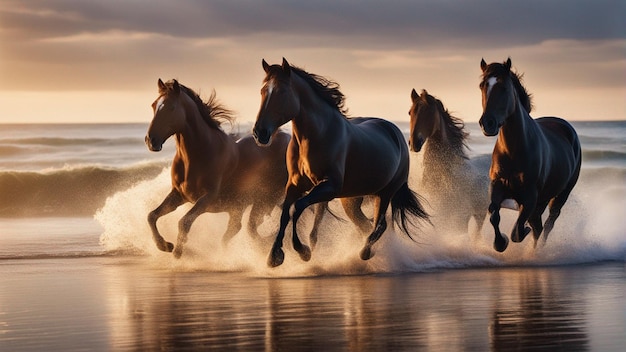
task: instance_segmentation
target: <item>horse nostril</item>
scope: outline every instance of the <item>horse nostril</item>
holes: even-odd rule
[[[495,129],[496,125],[495,121],[491,119],[490,119],[486,121],[485,128],[491,130]]]

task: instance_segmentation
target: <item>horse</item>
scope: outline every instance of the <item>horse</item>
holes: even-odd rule
[[[511,70],[512,64],[509,57],[506,62],[488,64],[482,59],[480,65],[482,72],[481,88],[483,112],[479,124],[485,136],[498,136],[493,150],[490,171],[490,221],[495,230],[494,249],[501,253],[507,248],[509,240],[499,229],[500,216],[499,212],[502,202],[509,199],[514,200],[519,206],[518,218],[511,234],[512,242],[522,242],[532,229],[535,249],[542,232],[544,245],[560,213],[579,177],[581,166],[581,145],[575,129],[566,121],[557,117],[545,117],[534,119],[529,115],[532,108],[531,96],[521,82],[521,76]],[[549,215],[542,226],[542,214],[549,205]]]
[[[373,229],[360,253],[360,259],[367,260],[373,256],[372,247],[387,228],[385,215],[390,203],[395,223],[410,237],[407,227],[407,221],[428,218],[416,194],[408,187],[409,163],[409,153],[406,141],[401,131],[392,123],[380,118],[347,118],[343,95],[338,84],[324,77],[309,73],[300,68],[290,65],[284,57],[281,65],[269,65],[263,58],[262,65],[266,74],[261,91],[261,105],[253,130],[253,134],[258,144],[264,146],[272,144],[275,130],[291,120],[292,126],[292,137],[287,150],[287,167],[289,176],[285,191],[279,230],[268,259],[268,265],[274,267],[282,264],[284,259],[282,244],[288,222],[292,221],[293,247],[304,261],[310,260],[312,250],[301,242],[297,234],[297,222],[302,212],[312,204],[328,202],[335,198],[340,198],[348,217],[356,224],[368,222],[357,203],[365,196],[372,196],[374,210]],[[293,204],[295,209],[290,217],[290,209]]]
[[[462,120],[451,115],[440,100],[431,95],[424,89],[420,96],[414,88],[411,92],[412,105],[409,111],[410,121],[409,148],[414,152],[420,152],[424,145],[423,162],[423,175],[421,183],[426,194],[430,195],[429,202],[434,205],[438,201],[435,207],[438,211],[443,212],[446,218],[445,223],[451,230],[469,232],[469,222],[472,217],[476,225],[475,234],[479,233],[483,225],[487,211],[489,179],[487,175],[490,161],[481,155],[470,159],[466,151],[468,134],[464,129],[464,124]]]
[[[290,134],[279,130],[273,136],[275,143],[269,148],[259,148],[250,134],[238,140],[224,131],[221,126],[226,121],[234,121],[233,113],[217,101],[215,91],[205,103],[196,92],[174,80],[165,83],[159,78],[158,83],[159,96],[152,104],[154,116],[144,139],[150,151],[159,152],[164,142],[171,136],[175,135],[176,151],[171,168],[172,189],[159,206],[148,214],[148,220],[156,245],[161,251],[174,252],[175,258],[180,258],[191,227],[196,218],[206,212],[229,212],[229,221],[222,240],[225,245],[241,229],[242,216],[247,206],[252,205],[247,227],[250,234],[260,238],[257,228],[274,207],[280,204],[282,192],[287,181],[287,173],[285,156]],[[157,220],[188,202],[194,203],[193,207],[179,220],[176,246],[164,240],[157,228]]]

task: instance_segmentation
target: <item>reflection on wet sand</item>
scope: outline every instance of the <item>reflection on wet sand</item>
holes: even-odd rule
[[[254,350],[292,350],[296,347],[306,350],[414,350],[418,349],[494,351],[536,349],[585,351],[590,349],[588,332],[586,284],[573,269],[548,268],[475,269],[405,275],[299,278],[253,278],[237,273],[161,272],[123,269],[119,272],[111,265],[108,285],[111,314],[111,345],[118,348],[178,350],[202,346]]]
[[[513,350],[521,346],[527,349],[535,349],[574,351],[589,351],[589,338],[586,332],[586,307],[583,297],[575,286],[581,286],[579,282],[568,275],[576,275],[575,270],[564,277],[564,274],[554,275],[551,270],[544,270],[538,269],[531,271],[527,270],[510,274],[518,277],[514,280],[507,280],[511,283],[503,287],[494,306],[492,314],[493,320],[490,327],[492,350]]]

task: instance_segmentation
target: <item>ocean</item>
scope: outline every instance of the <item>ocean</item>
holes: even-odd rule
[[[582,175],[545,246],[534,249],[530,237],[520,244],[512,243],[503,254],[492,250],[493,230],[487,220],[478,239],[465,234],[441,233],[425,224],[415,228],[416,242],[390,228],[375,247],[375,257],[363,263],[357,256],[365,239],[347,222],[327,216],[311,261],[303,264],[292,249],[290,240],[285,240],[286,260],[280,268],[266,268],[267,250],[242,231],[224,248],[220,238],[226,226],[227,214],[203,214],[193,225],[184,257],[179,261],[155,248],[146,218],[170,190],[170,163],[175,151],[174,140],[168,140],[160,153],[149,152],[143,142],[148,124],[0,124],[0,350],[80,350],[193,349],[202,347],[273,350],[307,346],[304,350],[518,350],[546,348],[552,350],[621,350],[626,341],[626,121],[574,122],[583,147]],[[470,156],[490,155],[496,138],[484,137],[475,123],[468,123]],[[188,204],[158,221],[161,232],[171,242],[176,236],[178,220],[189,208]],[[276,209],[260,229],[261,234],[273,239],[280,212]],[[517,213],[503,210],[502,229],[508,234]],[[301,221],[302,234],[309,228],[313,214],[305,213]],[[419,173],[420,155],[412,155],[412,172]],[[250,131],[249,124],[240,124],[235,132]],[[408,122],[396,123],[408,135]],[[330,207],[342,212],[334,201]],[[419,193],[416,181],[410,186]]]

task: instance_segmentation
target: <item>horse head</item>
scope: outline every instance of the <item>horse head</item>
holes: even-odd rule
[[[438,132],[444,133],[445,131],[442,127],[442,119],[441,115],[443,111],[443,106],[439,100],[428,94],[427,90],[422,90],[421,96],[413,89],[411,93],[412,106],[409,111],[410,119],[410,129],[409,144],[412,151],[416,152],[420,151],[427,138]]]
[[[300,108],[299,100],[293,89],[291,81],[291,66],[284,57],[281,65],[269,65],[263,58],[262,63],[263,68],[266,73],[263,86],[261,90],[261,105],[253,130],[253,135],[258,145],[263,146],[267,146],[271,144],[271,140],[273,135],[279,127],[288,122],[297,115]]]
[[[513,114],[516,108],[516,92],[512,83],[511,60],[509,57],[505,63],[494,63],[488,64],[482,59],[480,65],[483,73],[481,82],[479,86],[482,93],[482,100],[483,112],[479,122],[484,135],[489,136],[493,136],[497,135],[501,127],[505,122],[507,117]]]
[[[181,90],[179,83],[175,80],[165,83],[159,78],[158,83],[159,95],[152,105],[154,115],[145,138],[146,144],[151,151],[160,151],[164,142],[172,135],[181,131],[185,123],[185,113],[184,108],[180,102]]]

